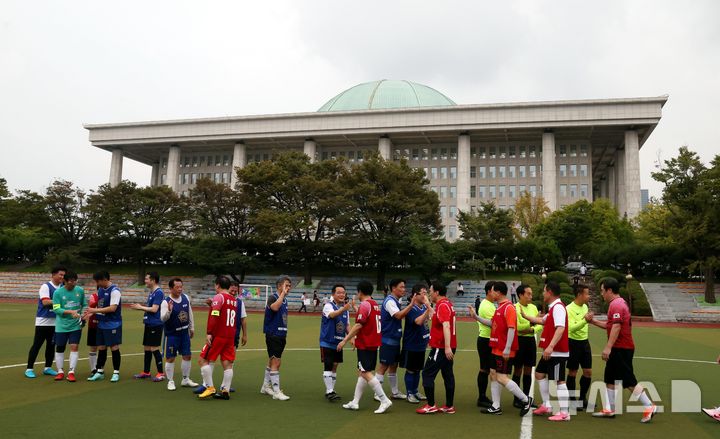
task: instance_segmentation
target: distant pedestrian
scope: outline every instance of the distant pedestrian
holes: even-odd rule
[[[320,299],[317,293],[317,290],[314,290],[313,296],[313,300],[314,312],[318,311],[317,310],[317,308],[320,304]]]
[[[303,310],[307,313],[308,312],[307,308],[307,304],[309,304],[309,301],[305,292],[303,292],[301,298],[301,306],[298,312],[302,312]]]

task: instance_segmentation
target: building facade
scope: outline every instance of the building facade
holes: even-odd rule
[[[503,208],[511,208],[521,193],[543,196],[552,211],[582,199],[609,198],[623,216],[634,217],[641,209],[639,150],[659,123],[667,96],[640,98],[459,105],[432,88],[407,81],[382,80],[358,85],[335,96],[316,112],[303,113],[108,124],[87,124],[91,144],[111,152],[110,185],[121,182],[123,159],[129,158],[151,166],[151,185],[167,185],[179,193],[187,192],[203,176],[228,185],[236,183],[234,169],[252,162],[270,159],[274,153],[291,150],[302,151],[313,160],[329,160],[344,156],[350,163],[362,161],[367,151],[378,151],[387,160],[406,159],[411,167],[424,169],[430,181],[430,186],[439,196],[446,239],[452,240],[458,237],[456,216],[459,211],[471,211],[481,203],[491,201]]]

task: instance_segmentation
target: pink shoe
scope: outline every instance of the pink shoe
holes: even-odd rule
[[[543,416],[547,415],[551,415],[552,413],[551,409],[547,407],[543,404],[538,408],[533,411],[533,415]]]
[[[717,408],[709,409],[707,409],[703,408],[702,410],[706,415],[715,420],[719,422],[720,422],[720,407]]]
[[[549,421],[570,421],[570,415],[567,413],[563,412],[559,412],[559,413],[548,418]]]

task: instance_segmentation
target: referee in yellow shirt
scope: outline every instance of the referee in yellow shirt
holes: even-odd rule
[[[487,299],[487,295],[495,281],[486,281],[484,288],[486,296],[477,306],[477,309],[471,306],[468,307],[470,315],[478,322],[479,332],[477,340],[477,348],[480,364],[480,369],[478,373],[477,380],[478,391],[479,395],[477,403],[478,406],[487,408],[491,406],[492,402],[486,395],[488,384],[489,374],[491,363],[491,349],[489,344],[491,332],[491,321],[496,310],[495,304]]]
[[[532,288],[526,284],[522,284],[517,287],[517,293],[518,301],[515,305],[517,313],[517,325],[519,348],[517,353],[513,361],[513,381],[520,386],[520,378],[522,375],[522,388],[524,393],[529,396],[530,389],[532,381],[532,368],[536,366],[537,352],[535,334],[542,331],[542,325],[533,325],[529,321],[522,317],[523,312],[526,316],[537,317],[539,312],[536,306],[532,303],[533,295]],[[514,398],[513,406],[517,408],[521,408],[523,404],[520,400]]]
[[[583,368],[580,381],[579,402],[575,404],[578,411],[582,411],[587,405],[587,393],[591,385],[592,369],[592,358],[591,347],[588,338],[589,329],[585,316],[588,312],[588,303],[590,296],[589,288],[579,283],[574,290],[575,299],[566,308],[568,316],[569,344],[569,358],[567,364],[568,371],[567,378],[567,386],[572,400],[576,400],[576,377],[579,367]]]

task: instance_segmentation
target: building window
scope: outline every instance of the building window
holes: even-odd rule
[[[533,158],[536,157],[536,147],[533,145],[532,145],[528,147],[529,149],[529,157]]]
[[[481,198],[485,198],[486,191],[486,187],[484,186],[479,186],[478,191],[478,197]]]
[[[485,173],[486,167],[484,166],[480,166],[479,169],[479,178],[483,179],[486,178],[486,171]]]
[[[457,231],[457,226],[453,225],[450,225],[448,228],[448,236],[450,239],[454,239],[456,237]]]
[[[475,166],[471,166],[470,169],[470,178],[476,178],[477,172],[477,170]]]
[[[499,166],[498,169],[498,177],[501,178],[505,178],[505,166]]]
[[[489,186],[488,187],[488,198],[493,199],[495,198],[495,191],[496,187],[493,185]]]
[[[447,198],[447,187],[445,186],[440,186],[440,198]]]
[[[440,206],[440,214],[441,218],[445,218],[447,215],[447,207],[445,206]]]
[[[496,157],[496,147],[492,146],[490,147],[489,148],[489,158],[491,159],[495,159]]]
[[[489,178],[490,178],[494,179],[496,176],[495,170],[495,166],[490,166],[489,169]]]
[[[519,188],[518,192],[518,196],[522,196],[526,191],[526,186],[524,185],[520,185]]]
[[[222,183],[229,183],[229,177],[228,179],[229,174],[227,173],[222,173]]]
[[[456,186],[451,186],[449,187],[450,197],[452,198],[456,198],[457,196],[457,190]]]
[[[580,197],[585,198],[587,198],[588,194],[588,185],[586,184],[581,184],[580,187]]]
[[[449,209],[449,218],[455,218],[457,215],[457,207],[455,206],[450,206]]]
[[[571,165],[570,166],[570,176],[572,177],[576,177],[577,175],[577,165],[573,164]]]
[[[471,147],[470,151],[471,155],[471,158],[476,158],[477,156],[477,148],[475,147]]]
[[[457,158],[457,148],[450,148],[450,159],[456,160]]]
[[[436,148],[432,148],[431,151],[432,160],[437,160],[438,158],[438,149]]]
[[[399,149],[395,149],[393,153],[393,160],[400,160],[401,156],[401,150]]]
[[[443,160],[447,160],[448,156],[448,149],[446,148],[440,148],[440,158]]]
[[[516,156],[516,152],[515,154],[516,148],[513,144],[512,146],[508,146],[508,154],[509,158],[515,158]]]
[[[559,176],[562,177],[566,177],[567,175],[567,165],[563,164],[559,165]]]
[[[566,157],[567,155],[567,150],[566,145],[560,145],[559,148],[559,156],[562,157]]]
[[[436,167],[432,167],[431,170],[431,178],[433,179],[437,179],[438,177],[438,168]]]
[[[415,160],[419,160],[419,149],[415,148],[413,149],[412,150],[412,159]]]
[[[448,175],[447,171],[447,167],[441,167],[440,170],[440,178],[443,179],[447,179]]]
[[[569,152],[570,157],[576,157],[577,155],[577,145],[571,145],[570,148],[570,154]]]
[[[197,167],[198,165],[198,158],[197,156],[193,156],[192,159],[192,167]]]
[[[483,159],[487,158],[486,153],[486,148],[484,147],[479,147],[479,154],[478,154],[481,159]]]
[[[423,167],[424,173],[426,178],[429,178],[429,168],[425,167],[424,169]]]
[[[322,160],[327,160],[328,158],[328,153],[327,151],[323,151],[322,154]]]
[[[532,197],[536,197],[537,195],[537,190],[536,185],[530,185],[530,191],[529,189],[530,194]]]
[[[577,197],[577,186],[576,184],[572,184],[569,186],[570,190],[570,194],[569,192],[570,197],[574,198]]]
[[[514,165],[508,167],[508,177],[510,178],[514,178],[516,177],[516,173],[515,172],[516,168]]]
[[[567,197],[567,185],[563,184],[559,186],[559,196],[562,197]]]
[[[515,194],[516,188],[517,187],[513,185],[509,185],[511,186],[508,186],[508,197],[514,199],[516,196],[516,192]]]
[[[470,187],[470,196],[471,198],[475,198],[476,196],[476,186],[472,185]]]
[[[452,179],[456,179],[457,177],[457,167],[453,167],[455,166],[451,167],[450,168],[450,178]]]
[[[588,145],[584,144],[580,145],[580,156],[583,157],[587,157],[588,155]]]
[[[588,171],[588,166],[584,164],[582,165],[580,165],[580,176],[583,177],[587,177]]]
[[[423,160],[427,160],[429,157],[429,149],[427,148],[422,148],[421,151],[421,159]]]
[[[498,188],[498,198],[504,198],[505,196],[505,185],[499,185]]]
[[[221,181],[220,173],[214,173],[214,177],[213,181],[216,183],[220,183]]]
[[[345,158],[346,156],[346,152],[344,151],[340,151],[339,156]]]
[[[192,172],[190,182],[192,184],[196,184],[197,180],[197,174]]]
[[[160,183],[161,185],[165,185],[166,184],[166,180],[167,176],[166,174],[162,174],[160,179]]]
[[[526,147],[524,146],[519,146],[519,157],[521,158],[525,158],[526,156]]]
[[[533,178],[537,178],[536,165],[530,165],[529,168],[529,177]]]
[[[506,147],[504,146],[500,146],[499,149],[499,158],[506,158]]]
[[[524,165],[522,165],[518,167],[518,172],[519,178],[525,178],[526,174],[526,169]]]

